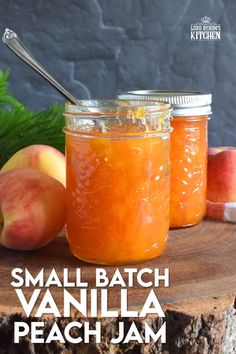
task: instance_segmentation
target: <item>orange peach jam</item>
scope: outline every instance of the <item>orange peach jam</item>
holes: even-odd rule
[[[124,98],[134,100],[160,101],[169,102],[173,107],[171,126],[173,127],[173,132],[171,135],[170,159],[171,167],[170,218],[170,226],[174,228],[193,225],[201,221],[205,215],[206,205],[206,186],[207,180],[206,176],[207,164],[207,129],[209,116],[211,113],[211,94],[198,92],[158,91],[148,90],[150,91],[132,91],[119,95],[119,98]]]
[[[171,227],[181,227],[195,224],[201,221],[205,215],[206,207],[206,186],[207,180],[206,176],[207,170],[207,130],[208,116],[190,117],[178,117],[173,118],[171,124],[174,129],[171,135],[171,151],[170,155],[171,163],[171,183],[170,206],[170,223]]]
[[[165,248],[169,226],[169,109],[167,104],[154,106],[154,113],[149,112],[149,104],[145,108],[145,112],[134,105],[131,116],[128,107],[119,107],[127,103],[123,101],[113,101],[107,100],[102,103],[110,108],[106,114],[106,108],[98,106],[100,101],[80,101],[91,110],[91,113],[81,113],[80,106],[77,113],[70,113],[71,104],[66,106],[66,130],[67,186],[67,205],[68,209],[67,224],[67,237],[72,251],[75,256],[88,262],[103,264],[125,264],[144,261],[155,257],[161,254]],[[88,103],[92,102],[93,107]]]

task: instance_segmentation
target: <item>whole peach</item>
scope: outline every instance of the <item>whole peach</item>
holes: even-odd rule
[[[211,201],[218,202],[236,202],[236,148],[232,147],[218,147],[216,148],[209,148],[208,155],[208,169],[207,192],[207,199]]]
[[[31,145],[16,152],[6,163],[2,168],[2,172],[8,171],[14,168],[22,168],[20,167],[32,168],[40,171],[55,178],[61,182],[65,186],[66,177],[65,156],[61,152],[54,148],[50,146],[44,145]]]
[[[66,220],[66,191],[64,186],[57,180],[39,171],[28,168],[17,168],[0,174],[0,243],[4,246],[12,249],[25,250],[30,250],[41,247],[45,245],[54,239],[65,224]]]

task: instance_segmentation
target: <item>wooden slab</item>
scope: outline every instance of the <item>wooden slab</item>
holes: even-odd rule
[[[236,293],[236,225],[209,221],[205,221],[198,225],[190,228],[170,231],[168,246],[163,256],[152,261],[137,265],[139,269],[146,267],[163,269],[167,267],[170,269],[170,288],[159,287],[156,292],[159,299],[166,309],[182,309],[186,312],[191,312],[194,308],[203,313],[214,307],[231,305]],[[31,273],[36,275],[43,266],[47,275],[54,267],[61,276],[64,268],[69,268],[74,275],[74,268],[81,268],[84,280],[88,281],[93,288],[95,281],[95,266],[87,264],[78,260],[72,256],[65,237],[58,237],[54,242],[39,250],[28,252],[21,252],[8,250],[2,247],[0,249],[0,312],[10,313],[23,312],[13,288],[10,286],[12,269],[16,267],[27,268]],[[143,289],[136,284],[129,292],[129,301],[132,307],[140,309],[146,296],[150,289]],[[110,307],[114,309],[120,309],[120,287],[109,289],[112,295],[110,299]],[[62,290],[54,287],[52,292],[58,305],[62,308]],[[110,275],[114,274],[115,267],[106,267]],[[31,295],[32,289],[24,290],[26,297]],[[69,290],[75,296],[78,290]],[[119,267],[120,271],[125,267]]]

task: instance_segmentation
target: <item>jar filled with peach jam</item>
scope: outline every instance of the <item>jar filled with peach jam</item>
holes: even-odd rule
[[[78,105],[66,104],[65,109],[65,115],[67,187],[67,236],[71,250],[77,258],[91,263],[116,265],[140,262],[157,257],[164,251],[167,239],[169,224],[169,169],[170,105],[166,103],[145,102],[118,100],[84,100],[78,102]]]
[[[133,91],[119,95],[119,98],[169,102],[173,108],[171,125],[173,129],[171,136],[171,144],[170,153],[171,169],[170,218],[170,225],[172,228],[189,226],[199,223],[203,218],[206,210],[206,186],[207,180],[206,176],[207,170],[207,133],[208,121],[211,114],[211,105],[212,95],[200,92],[162,91],[148,90],[150,91]]]

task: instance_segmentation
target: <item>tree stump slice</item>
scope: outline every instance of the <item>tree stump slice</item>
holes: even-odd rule
[[[87,281],[93,288],[95,283],[95,266],[87,264],[78,260],[72,256],[64,235],[60,235],[56,240],[42,249],[29,252],[19,252],[0,248],[0,260],[1,264],[0,277],[0,354],[36,353],[93,354],[113,353],[156,354],[232,354],[236,353],[236,313],[235,309],[236,287],[236,225],[205,220],[197,226],[170,231],[168,246],[163,256],[148,262],[134,266],[139,269],[146,267],[151,268],[170,269],[170,288],[161,287],[156,289],[157,296],[165,310],[166,320],[151,316],[145,319],[137,318],[107,318],[89,319],[91,325],[98,320],[102,322],[102,344],[92,342],[88,344],[62,344],[55,342],[49,345],[35,344],[30,343],[30,339],[26,336],[20,344],[13,344],[13,322],[22,320],[27,322],[34,321],[34,317],[26,319],[14,289],[10,285],[12,280],[11,272],[14,267],[26,268],[33,274],[37,274],[41,268],[45,268],[45,274],[49,274],[54,267],[62,280],[63,268],[69,268],[72,273],[71,281],[73,278],[73,270],[81,267],[83,280]],[[120,320],[126,322],[127,326],[134,320],[139,330],[143,331],[145,320],[155,329],[159,328],[163,320],[167,322],[167,340],[166,344],[151,343],[147,344],[132,343],[112,345],[109,340],[116,331]],[[142,288],[135,283],[134,287],[129,289],[129,308],[140,310],[150,289]],[[120,309],[120,287],[109,289],[112,294],[109,305],[109,309]],[[85,321],[73,313],[71,318],[60,318],[56,320],[62,329],[72,319]],[[62,309],[62,290],[55,287],[52,292],[58,306]],[[45,337],[55,319],[47,317],[46,321]],[[24,289],[25,298],[30,298],[32,289]],[[114,272],[114,267],[105,267],[110,277]],[[71,288],[69,292],[76,297],[76,289]],[[120,271],[128,267],[119,267]]]

